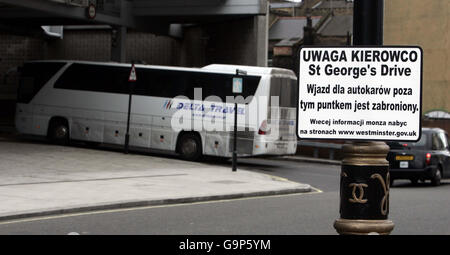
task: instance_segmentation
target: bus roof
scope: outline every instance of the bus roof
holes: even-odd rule
[[[269,67],[247,66],[241,65],[219,64],[212,64],[199,68],[184,67],[172,66],[152,65],[140,64],[136,64],[136,67],[151,68],[172,70],[189,71],[196,71],[217,72],[231,74],[235,74],[237,69],[245,71],[250,75],[273,75],[288,76],[293,79],[296,79],[295,73],[293,71],[286,69]],[[27,61],[24,63],[44,63],[49,62],[70,63],[74,63],[91,64],[100,65],[117,66],[128,67],[131,63],[107,62],[92,61],[72,60],[34,60],[32,61]]]
[[[206,66],[201,69],[211,71],[217,71],[231,73],[236,73],[236,69],[247,71],[248,74],[261,75],[275,75],[292,76],[292,78],[296,79],[295,73],[292,71],[288,69],[269,67],[247,66],[241,65],[217,64],[212,64]]]

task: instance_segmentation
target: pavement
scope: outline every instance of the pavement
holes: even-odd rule
[[[49,215],[142,206],[198,202],[203,201],[308,192],[312,191],[312,187],[308,184],[293,182],[283,178],[239,169],[234,173],[230,167],[217,166],[203,163],[183,161],[172,157],[156,156],[140,153],[125,154],[118,150],[96,149],[77,146],[59,146],[27,139],[19,139],[0,133],[0,221]]]

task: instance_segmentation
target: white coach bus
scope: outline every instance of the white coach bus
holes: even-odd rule
[[[296,131],[296,109],[297,83],[295,74],[291,70],[246,66],[222,65],[215,64],[199,68],[187,68],[141,65],[136,65],[137,80],[133,85],[129,143],[131,148],[136,147],[176,152],[183,158],[189,160],[197,160],[203,155],[231,157],[233,145],[234,103],[226,103],[227,98],[232,95],[232,81],[237,69],[243,70],[248,73],[242,76],[244,102],[238,104],[238,128],[237,151],[239,156],[294,154],[297,148]],[[126,131],[130,84],[128,80],[131,68],[131,64],[108,63],[77,61],[32,61],[24,64],[20,69],[20,79],[15,123],[18,133],[46,136],[55,143],[66,144],[71,140],[77,140],[108,144],[124,144]]]

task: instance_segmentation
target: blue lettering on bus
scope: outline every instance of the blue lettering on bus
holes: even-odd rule
[[[204,104],[200,104],[186,103],[179,102],[176,107],[177,110],[182,110],[199,111],[204,112],[208,110],[208,112],[212,112],[228,114],[234,114],[235,108],[232,106],[225,107],[212,104],[207,108]],[[241,115],[245,115],[245,108],[243,107],[238,107],[237,113]],[[172,102],[168,101],[166,101],[163,106],[163,107],[167,109],[171,108],[171,106]]]

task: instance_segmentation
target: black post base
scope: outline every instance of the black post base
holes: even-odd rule
[[[343,145],[344,159],[342,160],[340,190],[340,214],[341,218],[335,222],[334,226],[339,234],[367,234],[371,233],[388,234],[393,230],[394,224],[388,220],[389,208],[389,188],[390,183],[389,168],[389,164],[386,158],[389,148],[384,142],[359,142],[355,143]]]

